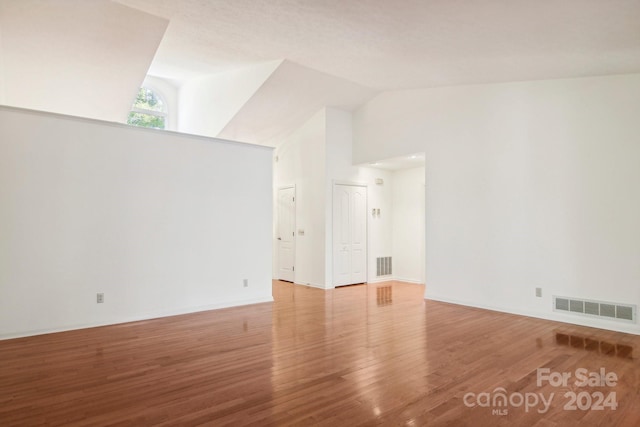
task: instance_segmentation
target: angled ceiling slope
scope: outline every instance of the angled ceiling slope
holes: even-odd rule
[[[367,87],[296,64],[285,59],[279,66],[248,100],[217,136],[221,138],[277,147],[281,140],[301,125],[323,107],[333,107],[350,111],[370,100],[377,92]]]
[[[269,78],[280,65],[282,61],[276,60],[206,76],[197,77],[188,81],[180,87],[180,91],[178,127],[178,131],[194,134],[217,137],[224,128]]]
[[[0,83],[4,80],[4,97],[0,98],[3,103],[12,106],[120,122],[125,121],[138,88],[143,81],[168,24],[167,20],[106,0],[58,0],[54,1],[22,0],[0,0],[0,64],[2,68]]]

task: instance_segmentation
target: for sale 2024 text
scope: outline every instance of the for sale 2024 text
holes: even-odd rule
[[[616,410],[618,403],[616,399],[616,392],[609,390],[617,385],[618,379],[617,374],[613,372],[607,372],[604,367],[597,371],[591,371],[585,368],[579,368],[572,372],[557,372],[547,368],[538,368],[536,384],[539,388],[545,386],[569,388],[563,395],[566,400],[563,407],[564,410]],[[535,410],[539,413],[546,413],[551,407],[556,393],[552,392],[547,395],[540,392],[519,392],[507,393],[506,389],[499,387],[492,392],[475,393],[471,392],[464,394],[463,401],[466,407],[490,407],[493,415],[508,415],[510,409],[522,407],[527,411]],[[587,386],[590,391],[586,391]]]

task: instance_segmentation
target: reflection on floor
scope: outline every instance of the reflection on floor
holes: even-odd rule
[[[393,286],[381,286],[377,287],[376,286],[377,302],[378,306],[392,304],[393,300],[392,296],[392,292]]]
[[[583,349],[590,351],[597,352],[603,355],[614,356],[630,359],[633,359],[633,347],[625,344],[608,342],[582,336],[566,334],[557,332],[556,335],[556,342],[561,345],[567,345],[574,348]]]

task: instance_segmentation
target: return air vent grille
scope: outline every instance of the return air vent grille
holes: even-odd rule
[[[553,296],[553,307],[554,311],[574,313],[578,314],[608,318],[623,321],[635,323],[637,318],[637,309],[636,305],[587,300],[569,297]]]
[[[388,256],[390,257],[378,257],[377,260],[377,265],[376,276],[380,277],[381,276],[387,276],[392,274],[392,257]]]

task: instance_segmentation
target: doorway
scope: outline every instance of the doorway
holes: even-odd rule
[[[277,205],[278,225],[277,230],[278,270],[278,279],[291,282],[295,282],[295,187],[283,187],[278,190]]]

